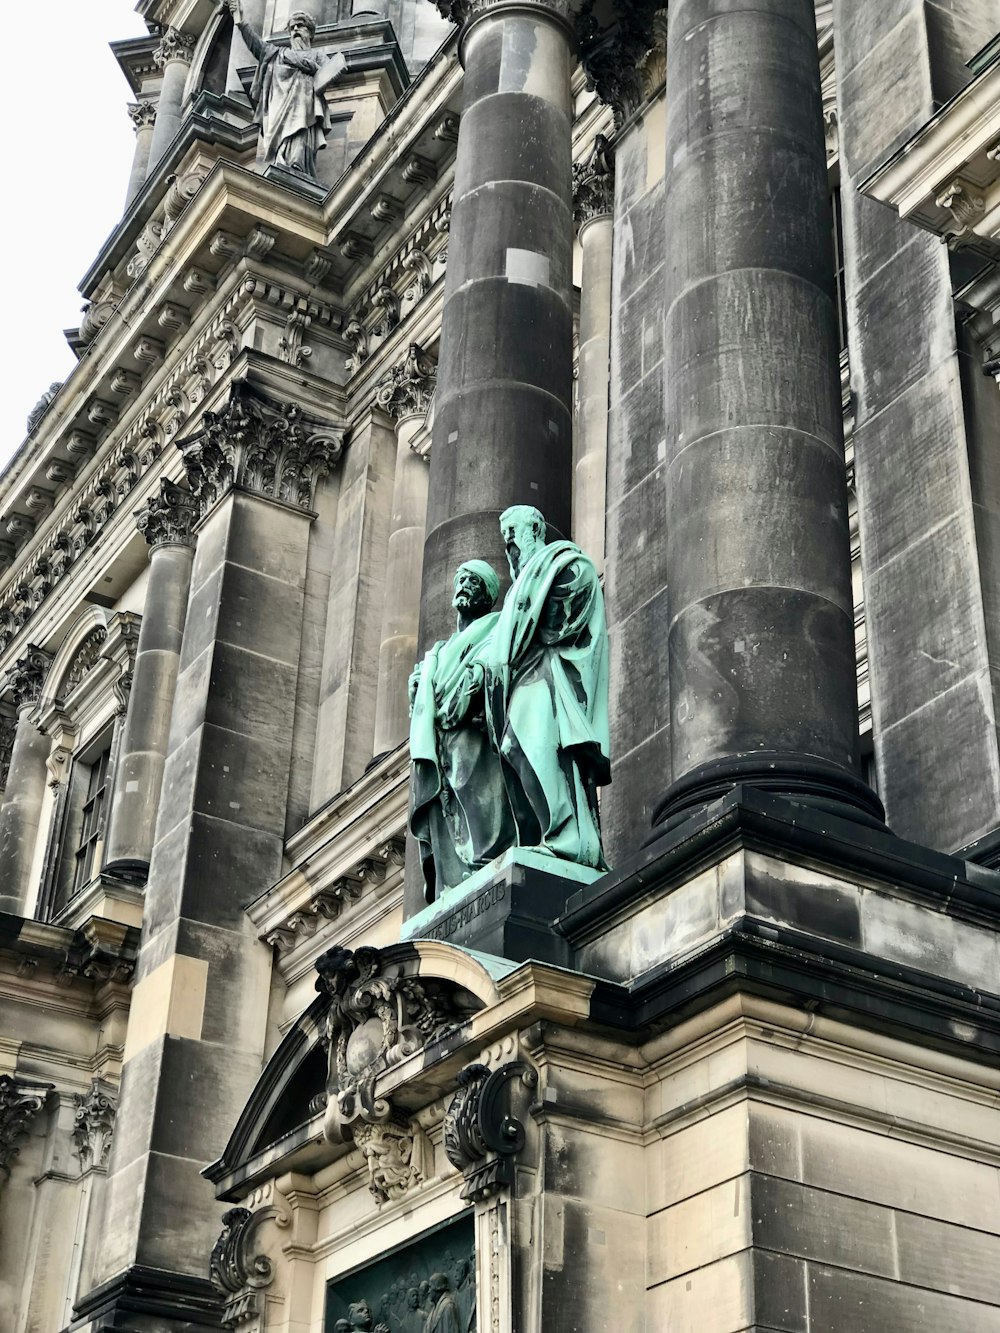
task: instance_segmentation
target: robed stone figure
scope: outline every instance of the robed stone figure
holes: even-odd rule
[[[289,46],[285,47],[267,41],[243,19],[239,0],[225,0],[235,22],[258,65],[250,94],[261,127],[263,159],[266,165],[277,164],[315,177],[317,152],[326,146],[326,136],[331,126],[328,110],[322,92],[347,66],[342,53],[329,54],[311,49],[317,22],[304,11],[295,11],[288,20]]]
[[[418,844],[428,902],[457,887],[475,870],[491,861],[515,842],[515,829],[501,774],[499,757],[491,745],[484,709],[485,667],[481,657],[499,617],[493,610],[500,587],[496,572],[488,563],[475,559],[460,566],[455,576],[453,604],[457,614],[457,633],[431,647],[410,678],[411,718],[410,740],[411,776],[410,829]]]
[[[605,869],[596,789],[610,782],[607,633],[603,594],[595,566],[576,544],[562,539],[546,544],[546,522],[538,509],[520,504],[505,511],[499,520],[513,582],[484,652],[486,712],[492,742],[501,759],[505,790],[516,826],[516,843],[590,868]]]

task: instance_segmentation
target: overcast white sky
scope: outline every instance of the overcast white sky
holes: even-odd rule
[[[52,381],[65,379],[75,363],[61,330],[79,325],[81,304],[77,284],[121,215],[135,138],[125,107],[132,95],[108,47],[109,41],[146,33],[145,25],[132,9],[133,0],[37,0],[29,5],[4,5],[4,49],[15,57],[7,60],[0,86],[0,108],[7,202],[0,225],[3,246],[6,317],[2,320],[4,391],[0,396],[0,468],[25,438],[27,413]]]

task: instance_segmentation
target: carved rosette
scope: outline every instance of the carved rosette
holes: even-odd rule
[[[376,386],[375,403],[397,421],[407,416],[426,414],[436,386],[437,364],[418,344],[412,343],[403,362],[389,370]]]
[[[326,1033],[329,1051],[326,1112],[324,1132],[333,1142],[342,1142],[352,1134],[357,1124],[385,1124],[394,1118],[394,1109],[387,1098],[376,1096],[375,1085],[380,1074],[428,1044],[450,1034],[465,1015],[457,1007],[452,996],[442,983],[427,982],[385,971],[379,949],[361,948],[355,952],[336,946],[317,958],[317,991],[328,996],[330,1004]]]
[[[52,658],[51,654],[33,645],[29,645],[27,652],[7,671],[3,688],[17,710],[38,703]]]
[[[226,492],[235,487],[306,510],[311,510],[318,481],[329,472],[342,454],[344,434],[307,417],[302,408],[294,404],[279,404],[251,391],[243,381],[234,384],[228,405],[219,412],[205,412],[200,434],[179,443],[190,488],[203,517]]]
[[[595,218],[612,216],[614,204],[614,159],[612,146],[606,136],[597,134],[591,155],[585,162],[573,164],[574,187],[573,194],[574,218],[579,228]]]
[[[9,1177],[12,1164],[20,1151],[22,1144],[28,1133],[31,1121],[41,1110],[52,1086],[5,1074],[0,1076],[0,1171],[3,1175],[0,1179]]]
[[[195,545],[193,530],[198,518],[198,505],[194,498],[187,490],[164,478],[160,484],[160,491],[135,513],[136,526],[143,535],[151,549],[168,544]]]
[[[193,35],[184,33],[170,26],[161,35],[160,45],[153,51],[152,58],[158,69],[162,71],[169,62],[179,61],[190,65],[196,40]]]
[[[101,1079],[95,1079],[86,1094],[75,1094],[76,1109],[73,1132],[74,1145],[84,1171],[94,1167],[103,1169],[107,1165],[117,1108],[117,1094],[113,1085]]]
[[[466,1177],[460,1196],[468,1202],[483,1202],[514,1182],[514,1157],[525,1144],[524,1126],[510,1111],[510,1086],[517,1082],[530,1089],[537,1084],[537,1073],[519,1060],[494,1070],[482,1064],[467,1065],[458,1075],[458,1089],[448,1107],[444,1122],[444,1149],[449,1160]]]
[[[424,1176],[417,1159],[416,1136],[407,1122],[393,1120],[372,1124],[360,1122],[353,1128],[353,1141],[366,1161],[370,1178],[369,1189],[379,1205],[402,1198],[410,1188],[423,1180]]]

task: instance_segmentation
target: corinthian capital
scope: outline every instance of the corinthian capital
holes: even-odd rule
[[[614,196],[614,167],[613,150],[606,136],[597,134],[591,156],[584,162],[575,164],[573,169],[574,183],[573,201],[575,222],[579,226],[597,217],[608,216],[613,212]]]
[[[148,129],[153,127],[156,115],[156,106],[146,99],[135,103],[129,103],[126,107],[136,133],[144,129]]]
[[[192,58],[195,41],[194,36],[170,27],[165,30],[161,37],[160,45],[153,51],[153,60],[159,69],[163,70],[168,62],[177,60],[189,64]]]
[[[41,1109],[52,1088],[52,1084],[41,1084],[14,1076],[0,1075],[0,1174],[0,1181],[10,1174],[11,1166],[20,1149],[22,1141],[27,1135],[30,1121]]]
[[[144,536],[151,549],[166,544],[194,545],[193,529],[198,517],[198,506],[194,496],[168,480],[162,479],[159,494],[151,498],[135,515],[137,528]]]
[[[27,651],[7,672],[3,687],[17,709],[37,703],[52,659],[50,654],[33,645],[29,645]]]
[[[375,401],[379,407],[397,420],[405,416],[426,413],[436,385],[437,364],[418,344],[412,343],[403,362],[392,368],[380,381],[375,390]]]

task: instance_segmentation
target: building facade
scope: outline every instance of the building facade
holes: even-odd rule
[[[137,142],[122,218],[85,276],[74,373],[44,395],[0,484],[0,1325],[18,1332],[452,1333],[595,1329],[857,1333],[1000,1330],[1000,25],[995,0],[498,0],[243,0],[240,29],[215,0],[138,0],[150,35],[116,44]],[[408,821],[408,676],[422,651],[452,628],[452,574],[472,556],[505,569],[499,512],[533,503],[602,570],[609,626],[612,780],[601,800],[608,873],[584,883],[508,856],[428,925]],[[318,91],[325,144],[310,175],[268,156],[257,70],[293,51],[302,13],[313,51],[344,54],[344,68]]]

